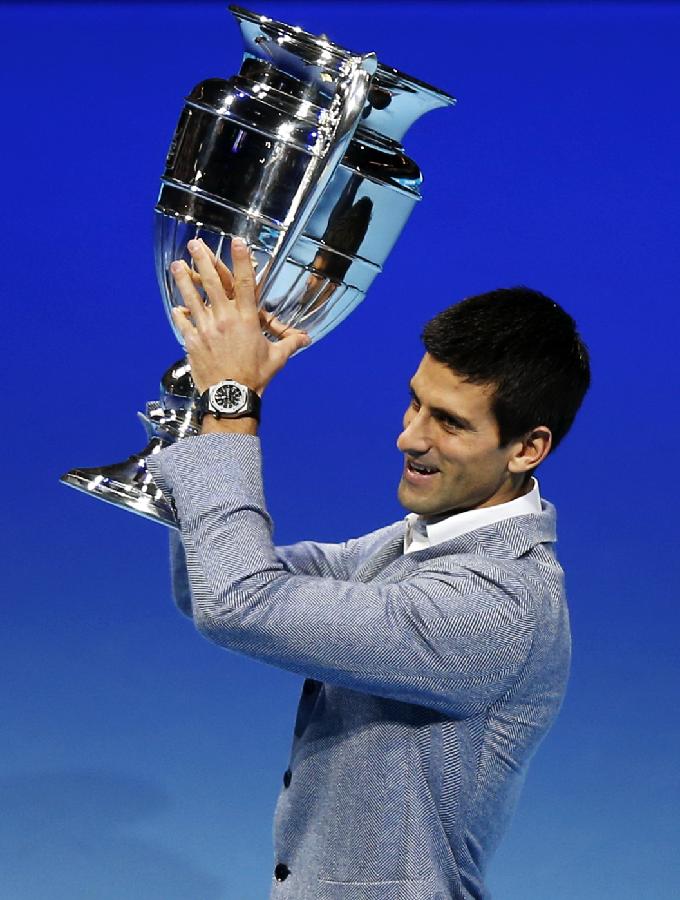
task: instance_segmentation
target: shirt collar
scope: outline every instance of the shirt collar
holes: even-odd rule
[[[492,506],[455,513],[440,521],[429,525],[419,516],[411,512],[405,517],[407,525],[404,537],[404,554],[436,545],[487,525],[510,518],[530,514],[540,514],[542,510],[539,486],[536,479],[532,477],[530,490],[525,494],[508,502]]]

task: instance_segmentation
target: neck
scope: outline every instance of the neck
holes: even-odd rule
[[[511,501],[525,495],[533,489],[533,478],[531,473],[514,476],[510,475],[510,480],[500,487],[488,498],[471,506],[453,509],[431,517],[421,516],[426,525],[431,525],[451,516],[477,509],[487,508]]]
[[[511,474],[508,480],[487,499],[471,508],[484,508],[512,501],[528,493],[532,488],[532,478],[530,474],[526,473],[515,475]]]

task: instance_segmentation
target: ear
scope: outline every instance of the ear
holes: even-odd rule
[[[551,449],[552,441],[552,435],[550,429],[546,426],[538,426],[528,433],[520,440],[514,442],[514,451],[508,462],[508,469],[511,473],[522,474],[530,471],[537,467],[546,457]]]

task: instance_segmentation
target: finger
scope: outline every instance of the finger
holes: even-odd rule
[[[220,257],[219,258],[206,243],[201,239],[199,239],[203,245],[216,268],[219,277],[227,297],[232,299],[234,291],[234,285],[232,273]]]
[[[236,237],[232,239],[231,248],[233,268],[234,288],[234,296],[237,306],[241,312],[257,314],[256,297],[256,286],[255,275],[248,246],[243,239]]]
[[[275,345],[276,349],[282,356],[284,361],[288,359],[295,353],[307,346],[311,345],[312,339],[304,332],[296,330],[290,330],[286,336],[281,338]]]
[[[188,265],[182,260],[177,260],[172,263],[170,267],[171,272],[185,305],[190,311],[196,325],[206,322],[208,312],[193,282]]]
[[[228,299],[233,299],[233,279],[230,271],[224,262],[214,256],[209,247],[207,249],[215,265],[226,295]],[[200,274],[196,269],[188,268],[188,271],[194,285],[198,288],[202,288],[202,280]]]
[[[259,311],[260,322],[262,329],[279,338],[283,337],[286,332],[290,331],[290,326],[284,323],[272,314],[268,313],[263,310]]]
[[[230,305],[227,299],[223,285],[216,268],[214,255],[210,254],[204,242],[199,240],[190,240],[187,245],[193,262],[197,269],[201,279],[202,286],[215,313],[222,312]]]
[[[284,337],[297,336],[301,336],[303,340],[302,346],[307,346],[313,342],[307,333],[303,330],[292,327],[290,324],[286,324],[276,317],[272,315],[268,315],[261,311],[260,316],[263,329],[267,331],[278,339],[279,344]]]
[[[196,330],[190,320],[190,311],[184,307],[174,307],[171,311],[173,320],[178,330],[186,342],[196,331]]]

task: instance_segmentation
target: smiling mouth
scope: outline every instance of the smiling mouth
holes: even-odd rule
[[[421,483],[437,474],[440,470],[435,467],[422,464],[413,460],[407,459],[405,466],[405,475],[408,481],[415,483]]]

